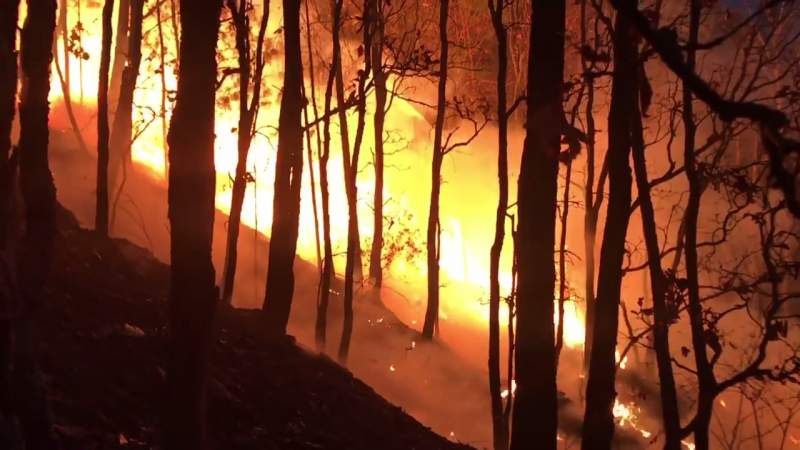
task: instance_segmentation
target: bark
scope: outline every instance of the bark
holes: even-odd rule
[[[610,109],[609,114],[608,151],[610,191],[607,218],[602,241],[594,326],[587,387],[582,446],[583,450],[596,449],[607,450],[611,448],[614,430],[614,420],[612,410],[616,393],[615,388],[616,363],[615,356],[623,262],[631,199],[631,170],[628,162],[631,148],[630,122],[635,112],[635,104],[637,100],[637,52],[633,30],[628,20],[621,13],[616,19],[613,38],[614,48],[614,66]]]
[[[493,440],[494,450],[506,450],[508,446],[508,424],[503,411],[503,404],[501,395],[500,356],[500,307],[501,303],[499,277],[501,256],[505,237],[505,224],[508,207],[508,121],[506,88],[507,84],[508,56],[507,31],[503,22],[503,15],[505,4],[503,0],[489,2],[490,15],[497,41],[498,59],[497,82],[498,154],[498,180],[499,196],[495,219],[495,234],[490,253],[489,346],[488,364],[489,378],[489,385],[492,413]]]
[[[11,217],[10,207],[12,188],[11,180],[13,173],[11,136],[16,107],[17,77],[17,64],[16,33],[18,17],[19,0],[3,2],[0,6],[0,234],[0,247],[5,248],[7,233],[10,227]]]
[[[64,55],[64,68],[62,73],[61,65],[57,56],[58,39],[54,39],[53,44],[54,64],[62,90],[63,103],[74,134],[79,146],[84,153],[88,154],[89,150],[84,140],[80,127],[77,122],[72,105],[71,94],[68,42],[67,15],[67,4],[66,0],[60,0],[59,7],[58,29],[62,36],[63,45],[62,52]]]
[[[556,332],[556,351],[557,365],[563,345],[564,323],[564,306],[567,299],[566,252],[567,254],[567,247],[566,243],[569,212],[569,202],[572,172],[572,160],[568,160],[565,165],[565,185],[562,200],[562,207],[560,219],[560,234],[558,248],[558,281],[559,279],[558,316],[559,319]]]
[[[511,450],[536,448],[556,450],[557,418],[556,358],[553,321],[554,309],[555,265],[554,259],[556,208],[558,185],[558,161],[563,115],[562,99],[564,63],[565,1],[533,0],[531,13],[532,21],[528,67],[528,87],[526,129],[518,186],[518,206],[519,222],[517,230],[518,286],[516,301],[517,327],[515,358],[517,388],[512,421]]]
[[[693,113],[693,97],[691,89],[684,82],[683,91],[684,152],[685,173],[689,186],[689,196],[685,213],[685,264],[688,289],[688,313],[690,321],[692,343],[698,381],[698,404],[694,432],[696,450],[709,450],[709,428],[717,384],[712,367],[706,352],[706,339],[703,322],[703,312],[699,292],[697,239],[700,202],[703,189],[695,158],[695,148],[696,126]],[[698,38],[701,4],[699,0],[690,0],[688,51],[686,59],[687,69],[694,74],[696,62],[696,46]]]
[[[166,103],[167,92],[166,77],[166,51],[163,28],[162,17],[162,5],[160,2],[156,7],[156,14],[157,28],[159,40],[159,54],[160,72],[159,76],[161,83],[160,102],[161,110],[162,142],[166,142],[168,130]],[[168,174],[168,155],[167,146],[164,146],[164,174]]]
[[[437,109],[434,132],[431,173],[431,189],[427,227],[427,291],[428,295],[426,312],[421,336],[425,339],[432,339],[438,326],[439,309],[440,241],[439,211],[440,207],[441,171],[445,150],[442,145],[444,122],[446,110],[446,87],[447,87],[449,47],[447,30],[449,10],[449,0],[442,0],[440,4],[439,25],[439,37],[440,49],[437,97]]]
[[[232,189],[232,196],[228,227],[222,285],[222,302],[230,305],[233,294],[237,264],[237,253],[242,209],[248,181],[247,160],[255,130],[261,92],[261,83],[264,66],[263,46],[269,15],[269,0],[264,0],[261,21],[256,42],[255,61],[255,72],[251,74],[250,31],[246,0],[228,0],[228,6],[234,18],[235,36],[239,67],[239,115],[237,133],[237,164]],[[252,85],[252,98],[249,93]]]
[[[369,276],[373,281],[374,286],[380,288],[382,284],[382,267],[383,225],[384,217],[383,210],[384,198],[383,194],[384,186],[384,125],[386,113],[387,87],[386,76],[384,72],[382,58],[384,34],[384,20],[382,9],[383,2],[376,1],[373,8],[375,32],[371,54],[376,103],[373,123],[375,140],[374,145],[374,157],[375,185],[373,205],[374,210],[373,237],[370,258]]]
[[[300,206],[300,195],[303,161],[303,131],[301,122],[302,104],[302,67],[299,17],[300,13],[300,0],[283,0],[284,36],[285,54],[283,95],[281,102],[279,121],[279,132],[273,205],[273,219],[270,246],[265,300],[263,310],[266,334],[277,337],[285,335],[291,307],[294,284],[293,264],[296,252]]]
[[[319,159],[320,187],[322,210],[324,250],[323,263],[320,282],[320,287],[315,328],[315,338],[317,346],[321,351],[325,350],[327,327],[327,313],[329,302],[331,282],[335,274],[331,236],[331,230],[328,173],[328,164],[330,152],[330,127],[332,95],[334,80],[339,72],[340,56],[338,43],[341,23],[342,0],[334,1],[332,22],[333,60],[329,72],[325,91],[323,129],[323,139]]]
[[[127,176],[127,168],[131,158],[133,99],[142,56],[141,50],[143,11],[145,0],[128,0],[130,4],[130,30],[127,48],[127,61],[122,71],[120,89],[112,126],[109,151],[109,162],[111,167],[110,182],[112,186],[116,185],[119,172],[122,171],[122,177],[119,181],[112,209],[111,225],[113,226],[119,200],[123,191]]]
[[[360,245],[358,227],[357,202],[357,181],[359,156],[363,139],[366,117],[366,83],[371,70],[371,41],[373,30],[373,23],[371,11],[375,10],[374,4],[379,0],[364,0],[364,11],[368,12],[364,17],[363,28],[364,68],[359,74],[358,78],[357,105],[357,122],[352,157],[348,164],[349,168],[346,172],[346,188],[349,193],[348,200],[348,227],[344,290],[344,313],[342,334],[338,354],[338,359],[341,364],[346,364],[348,358],[353,326],[353,308],[354,286],[356,279],[361,279],[356,273],[361,271]]]
[[[207,387],[209,358],[213,340],[213,323],[218,300],[213,263],[211,257],[216,179],[214,160],[214,135],[216,60],[215,55],[221,4],[221,0],[182,0],[182,16],[181,59],[179,67],[177,96],[168,136],[170,154],[168,199],[171,240],[171,283],[168,313],[169,345],[169,359],[167,365],[167,394],[164,405],[163,443],[166,450],[207,449],[206,434]]]
[[[22,86],[19,105],[20,135],[19,145],[20,183],[25,209],[25,229],[19,263],[19,273],[22,302],[14,324],[15,343],[14,366],[12,381],[15,406],[20,419],[27,450],[59,448],[52,432],[43,383],[37,364],[38,339],[36,329],[37,316],[42,305],[43,289],[51,268],[55,235],[55,220],[56,192],[48,162],[48,135],[50,68],[56,17],[56,0],[28,0],[27,17],[21,33],[21,50]]]
[[[648,179],[642,121],[640,112],[637,107],[632,122],[633,158],[643,231],[646,247],[650,277],[650,288],[652,293],[654,318],[653,335],[659,379],[662,414],[665,433],[665,450],[680,450],[680,420],[675,379],[672,366],[669,342],[669,326],[672,319],[669,315],[666,303],[666,280],[661,261],[661,252],[658,239],[655,214],[651,194],[650,183]]]
[[[108,92],[110,57],[112,34],[112,17],[114,5],[114,0],[105,0],[102,15],[102,45],[97,99],[98,103],[98,117],[97,121],[98,131],[98,142],[97,149],[98,155],[96,185],[96,197],[95,230],[102,236],[108,236],[109,213],[108,169],[109,161],[109,132],[108,109]]]
[[[115,44],[110,82],[109,100],[112,111],[116,111],[120,93],[122,72],[125,66],[128,52],[130,8],[132,0],[119,0],[118,9]],[[178,39],[176,34],[176,41]]]

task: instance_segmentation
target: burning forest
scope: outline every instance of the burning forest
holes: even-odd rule
[[[0,0],[0,448],[13,450],[162,449],[376,449],[667,449],[800,449],[800,4],[793,0]]]

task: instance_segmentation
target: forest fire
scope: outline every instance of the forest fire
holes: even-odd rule
[[[781,448],[797,445],[800,411],[800,7],[796,1],[522,0],[282,0],[18,0],[0,8],[0,230],[0,371],[0,447],[16,438],[15,448],[92,448],[97,438],[125,448],[306,448],[372,450],[376,439],[390,440],[389,449],[555,450]],[[94,422],[74,412],[82,389],[75,377],[124,391],[129,418],[100,405]],[[100,360],[115,368],[126,353],[141,363],[134,377],[90,378]],[[60,369],[56,351],[92,354],[72,372]],[[162,398],[147,397],[159,385]]]

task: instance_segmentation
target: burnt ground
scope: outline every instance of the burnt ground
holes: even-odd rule
[[[99,239],[91,232],[80,228],[71,213],[61,210],[54,266],[41,315],[42,365],[56,429],[68,450],[154,448],[163,390],[165,347],[165,315],[169,268],[152,256],[149,251],[121,239]],[[212,359],[209,427],[213,449],[343,449],[356,450],[399,449],[466,449],[470,447],[448,441],[416,421],[327,357],[315,354],[291,342],[269,345],[257,339],[257,311],[234,310],[221,313]]]

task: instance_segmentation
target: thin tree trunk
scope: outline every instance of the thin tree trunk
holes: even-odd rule
[[[689,195],[685,215],[685,243],[684,247],[686,274],[688,289],[688,313],[690,321],[692,343],[697,373],[699,394],[698,393],[697,419],[694,430],[695,445],[697,450],[709,450],[709,428],[717,383],[706,352],[706,339],[703,323],[703,312],[699,292],[697,239],[700,202],[703,190],[695,159],[695,146],[696,126],[693,113],[693,96],[690,88],[684,84],[683,89],[684,153],[685,174],[689,185]],[[690,0],[689,31],[687,58],[687,69],[693,74],[696,64],[696,52],[695,48],[698,38],[701,4],[700,0]]]
[[[130,32],[127,47],[127,62],[122,71],[120,87],[111,132],[109,151],[110,175],[110,183],[113,187],[118,184],[111,213],[111,226],[113,226],[119,200],[123,191],[127,176],[127,169],[131,158],[133,101],[142,55],[141,51],[143,12],[145,0],[128,0],[130,4]],[[120,170],[122,174],[121,179],[117,180]]]
[[[1,2],[0,7],[0,248],[5,248],[7,236],[11,221],[11,205],[12,181],[13,170],[11,136],[16,106],[17,78],[18,77],[16,39],[19,4],[19,0]]]
[[[366,82],[371,70],[371,61],[370,54],[374,20],[373,15],[376,0],[364,0],[364,14],[363,30],[364,70],[359,73],[358,84],[357,123],[352,158],[348,165],[349,169],[346,173],[347,178],[345,182],[347,190],[350,194],[348,198],[348,224],[344,295],[344,313],[342,333],[338,354],[338,360],[343,366],[347,363],[353,326],[353,308],[354,284],[357,279],[361,279],[360,237],[358,229],[357,192],[357,180],[359,156],[363,139],[366,117]]]
[[[563,345],[565,303],[567,299],[566,258],[567,247],[566,245],[569,211],[569,200],[572,171],[572,160],[566,161],[565,186],[562,201],[562,211],[560,219],[560,233],[558,251],[559,256],[558,261],[558,279],[559,281],[558,314],[559,319],[556,334],[556,345],[557,365]]]
[[[610,192],[607,218],[602,243],[595,316],[587,387],[582,446],[584,450],[607,450],[611,448],[614,431],[614,420],[612,410],[616,394],[615,389],[616,362],[615,355],[623,262],[631,199],[631,170],[628,162],[631,148],[631,117],[635,114],[637,97],[637,65],[638,57],[633,30],[628,20],[623,15],[617,14],[613,38],[614,46],[614,63],[613,82],[609,115],[608,150]],[[638,0],[626,0],[634,3]]]
[[[128,54],[130,9],[132,0],[120,0],[118,4],[118,9],[115,44],[110,81],[109,94],[109,99],[110,111],[116,111],[119,98],[122,81],[122,74],[126,64]],[[114,119],[112,118],[112,124]]]
[[[375,1],[374,14],[375,35],[372,43],[373,47],[371,52],[374,84],[375,90],[375,109],[373,122],[375,139],[374,148],[375,187],[373,205],[374,211],[373,236],[370,259],[369,275],[375,287],[380,288],[382,284],[382,259],[383,237],[383,223],[384,219],[383,208],[384,198],[383,194],[384,186],[384,125],[386,113],[386,102],[387,96],[386,75],[383,70],[383,64],[384,22],[382,2]]]
[[[655,214],[651,196],[650,183],[648,179],[641,113],[637,107],[632,119],[633,158],[643,231],[646,246],[650,276],[650,287],[653,299],[654,322],[653,333],[660,388],[662,415],[665,433],[665,450],[680,450],[680,417],[678,407],[676,386],[672,366],[669,343],[669,326],[672,319],[669,314],[666,304],[666,280],[661,261],[661,252],[658,239]]]
[[[171,242],[171,284],[168,314],[169,336],[169,359],[167,365],[167,396],[164,403],[164,448],[168,450],[191,449],[206,450],[206,406],[209,358],[213,340],[213,323],[218,301],[214,269],[211,256],[216,178],[214,162],[214,132],[216,65],[215,53],[219,23],[221,0],[182,0],[182,23],[181,56],[176,103],[168,136],[170,155],[168,196]]]
[[[302,96],[302,67],[299,17],[300,13],[300,0],[283,0],[285,60],[284,84],[279,121],[279,133],[273,206],[273,219],[270,243],[266,291],[263,313],[265,321],[265,333],[276,337],[285,335],[290,312],[294,287],[293,265],[295,257],[298,232],[303,159],[303,131],[301,122]]]
[[[112,17],[114,5],[114,0],[105,0],[102,15],[102,45],[97,97],[98,105],[98,117],[97,121],[98,131],[98,143],[97,147],[98,157],[97,165],[95,230],[102,236],[108,236],[109,220],[109,199],[108,180],[109,146],[108,98],[110,55],[112,36]]]
[[[423,326],[422,335],[424,339],[432,339],[436,328],[438,328],[439,310],[439,285],[440,237],[439,214],[441,182],[441,170],[444,154],[444,150],[442,146],[444,122],[446,110],[446,92],[448,72],[448,60],[449,46],[447,30],[449,11],[449,0],[442,0],[440,4],[439,25],[439,34],[440,50],[437,98],[437,111],[435,124],[432,157],[431,182],[431,190],[427,228],[427,291],[428,295],[426,312]]]
[[[324,253],[316,320],[315,327],[315,338],[317,346],[321,352],[325,349],[327,338],[327,314],[329,302],[331,281],[335,274],[331,236],[331,228],[329,198],[328,165],[330,150],[330,134],[331,104],[334,80],[339,72],[340,56],[340,48],[338,44],[341,22],[341,11],[344,0],[336,0],[333,5],[332,24],[333,55],[326,86],[324,103],[323,138],[319,158],[320,185],[323,225]],[[350,164],[346,160],[344,165]],[[345,189],[349,192],[347,185]]]
[[[159,42],[159,52],[160,74],[161,90],[160,95],[161,105],[162,142],[166,143],[168,130],[166,104],[167,89],[166,80],[166,64],[165,57],[166,49],[165,45],[161,11],[162,4],[159,2],[156,6],[156,13],[157,27]],[[168,153],[167,146],[164,144],[164,174],[166,177],[168,170]]]
[[[238,5],[236,0],[228,0],[228,7],[234,16],[235,36],[239,67],[239,116],[237,134],[237,165],[233,183],[231,204],[227,234],[225,259],[223,268],[222,299],[223,303],[230,304],[232,300],[238,256],[238,241],[242,209],[248,181],[246,164],[254,133],[260,100],[262,75],[264,66],[263,46],[269,17],[269,0],[263,2],[262,18],[256,44],[256,66],[251,83],[251,61],[249,37],[250,33],[246,0],[239,0]],[[252,84],[252,97],[248,94]]]
[[[563,95],[565,0],[533,0],[531,11],[531,27],[528,74],[526,133],[518,185],[518,206],[519,220],[516,249],[519,260],[519,284],[517,294],[516,378],[517,386],[512,425],[511,450],[536,448],[555,450],[557,445],[557,401],[554,314],[556,205],[558,189],[558,162],[563,115],[562,99]]]
[[[52,49],[56,20],[56,0],[27,0],[27,17],[21,33],[21,52],[22,84],[19,107],[20,131],[19,149],[20,183],[25,209],[25,230],[19,262],[19,272],[22,302],[14,324],[15,339],[14,372],[12,376],[13,392],[27,450],[47,450],[59,447],[53,435],[42,378],[37,365],[38,340],[36,322],[43,300],[43,289],[51,269],[56,228],[55,220],[56,192],[48,161],[48,137],[50,66],[53,58]]]
[[[502,0],[489,2],[490,15],[497,41],[498,54],[497,87],[498,153],[498,180],[499,196],[495,219],[495,234],[490,253],[489,344],[488,366],[489,376],[489,387],[492,412],[493,442],[495,450],[506,450],[508,446],[508,423],[505,419],[501,394],[500,355],[500,308],[501,302],[499,276],[500,272],[500,262],[505,236],[505,226],[508,207],[508,126],[507,99],[508,46],[507,41],[507,31],[503,22],[503,14],[506,3]]]

